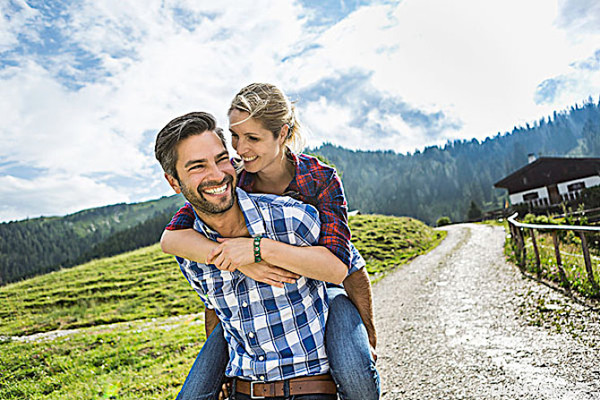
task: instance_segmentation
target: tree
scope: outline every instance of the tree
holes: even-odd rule
[[[468,211],[468,221],[472,221],[480,219],[482,215],[482,211],[481,210],[476,203],[472,200]]]

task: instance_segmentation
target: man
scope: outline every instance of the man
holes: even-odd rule
[[[178,258],[183,273],[209,309],[214,309],[221,322],[229,349],[229,361],[225,375],[233,377],[232,392],[236,399],[272,397],[302,399],[335,399],[336,387],[328,374],[329,369],[324,346],[324,332],[328,309],[324,281],[339,283],[345,278],[347,271],[342,268],[321,269],[317,271],[300,263],[286,266],[300,276],[295,283],[280,288],[258,282],[237,271],[232,272],[219,270],[213,265],[201,264]],[[172,120],[158,134],[156,145],[156,156],[164,170],[166,179],[177,193],[182,193],[193,206],[196,216],[194,228],[212,240],[222,237],[254,237],[254,255],[257,262],[261,261],[261,249],[272,255],[271,249],[283,245],[308,246],[317,244],[320,227],[318,213],[313,207],[288,198],[269,195],[251,195],[236,187],[236,173],[230,162],[223,135],[212,116],[206,113],[190,113]],[[285,251],[307,253],[300,246]]]

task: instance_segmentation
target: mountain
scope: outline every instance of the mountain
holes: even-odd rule
[[[0,223],[0,284],[11,282],[74,265],[96,258],[108,256],[156,243],[161,233],[173,214],[185,201],[178,195],[130,205],[124,203],[89,209],[62,217],[43,217],[19,221]]]
[[[440,216],[449,216],[454,221],[465,221],[471,202],[484,211],[501,208],[507,198],[506,190],[494,189],[492,184],[528,163],[528,153],[547,156],[600,157],[600,104],[595,104],[591,98],[581,106],[577,105],[522,127],[515,127],[511,132],[497,135],[481,141],[475,139],[450,141],[444,146],[433,146],[411,154],[404,155],[389,151],[354,151],[329,144],[310,150],[314,154],[321,155],[335,165],[343,174],[342,178],[350,209],[358,209],[362,212],[412,216],[433,225]]]

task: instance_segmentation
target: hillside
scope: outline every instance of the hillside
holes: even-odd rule
[[[92,259],[116,254],[155,243],[174,212],[183,204],[183,199],[177,195],[134,204],[119,204],[85,210],[62,217],[45,217],[5,223],[0,223],[0,285],[33,276],[57,270],[62,267],[69,267]]]
[[[197,315],[204,306],[182,275],[173,258],[160,252],[158,244],[114,257],[101,259],[13,284],[0,288],[0,399],[89,399],[93,398],[154,399],[174,398],[205,339],[201,316]],[[445,232],[436,231],[414,219],[369,215],[351,217],[350,225],[355,238],[355,244],[367,260],[367,268],[375,279],[413,258],[432,249],[445,237]],[[52,331],[60,328],[63,332],[45,340],[30,338],[26,340],[22,336]],[[71,332],[63,330],[75,328],[80,330]]]

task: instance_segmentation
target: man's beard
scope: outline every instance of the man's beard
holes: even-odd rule
[[[184,196],[192,205],[196,210],[198,212],[206,214],[219,214],[228,211],[233,205],[237,199],[234,183],[234,179],[231,175],[227,174],[222,182],[206,182],[200,185],[194,190],[189,189],[188,187],[180,182],[181,191]],[[216,203],[208,201],[204,196],[203,190],[207,187],[214,187],[221,186],[226,183],[229,185],[231,193],[230,199],[223,203]]]

